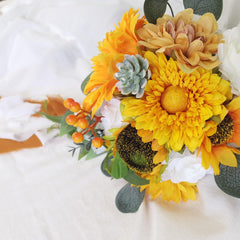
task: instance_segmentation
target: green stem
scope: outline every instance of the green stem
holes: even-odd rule
[[[170,9],[172,16],[173,18],[174,16],[173,10],[170,4],[169,3],[168,1],[167,4]]]

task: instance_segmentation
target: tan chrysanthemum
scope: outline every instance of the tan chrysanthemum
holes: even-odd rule
[[[177,59],[177,61],[182,70],[189,73],[200,66],[208,70],[211,70],[220,64],[216,55],[218,49],[218,45],[222,40],[222,34],[216,34],[218,27],[216,20],[213,14],[207,13],[200,17],[196,22],[192,20],[193,18],[193,9],[186,9],[175,16],[174,18],[168,15],[164,15],[163,17],[158,19],[156,25],[150,23],[146,24],[141,28],[137,30],[137,36],[141,39],[138,43],[150,50],[158,52],[163,52],[171,57],[173,49]]]

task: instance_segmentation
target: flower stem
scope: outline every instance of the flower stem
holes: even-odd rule
[[[173,18],[174,16],[173,10],[170,4],[169,3],[168,1],[167,4],[170,9],[172,16]]]

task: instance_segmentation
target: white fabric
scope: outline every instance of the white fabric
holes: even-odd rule
[[[147,239],[152,240],[160,239],[169,240],[178,239],[211,240],[238,239],[240,232],[238,225],[240,220],[240,200],[226,195],[216,186],[213,176],[207,176],[198,183],[199,193],[196,200],[178,204],[159,201],[152,201],[146,197],[137,214],[122,214],[115,207],[114,200],[117,193],[126,182],[119,180],[111,180],[103,175],[100,170],[100,165],[104,156],[88,161],[77,161],[77,155],[72,157],[68,147],[73,145],[71,140],[64,137],[51,139],[44,147],[33,149],[28,149],[0,155],[0,238],[4,240],[98,240],[112,239],[141,240]],[[90,58],[97,54],[97,42],[104,38],[105,32],[113,29],[114,23],[119,22],[122,16],[130,7],[139,8],[142,14],[143,0],[17,0],[9,0],[1,2],[2,12],[0,19],[0,67],[0,97],[17,96],[35,99],[44,99],[49,94],[59,94],[64,97],[73,97],[82,100],[83,96],[80,91],[81,82],[91,70]],[[237,12],[239,8],[237,0],[224,0],[224,10],[221,19],[222,26],[231,27],[240,20],[240,15],[230,14]],[[182,10],[182,2],[178,0],[172,0],[174,11]]]
[[[44,119],[37,117],[31,116],[40,110],[40,104],[35,104],[22,101],[24,100],[19,96],[11,96],[9,97],[5,97],[1,98],[0,103],[0,138],[9,139],[19,141],[23,141],[28,139],[34,134],[40,134],[41,136],[42,143],[45,143],[46,139],[48,139],[50,135],[47,134],[46,129],[53,125],[53,122],[45,118]]]

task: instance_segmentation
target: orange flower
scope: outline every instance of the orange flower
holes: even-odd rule
[[[83,102],[83,108],[88,111],[92,111],[93,116],[101,106],[104,100],[108,101],[111,100],[113,94],[116,89],[116,84],[117,80],[114,78],[114,74],[118,71],[116,64],[123,61],[125,54],[133,55],[138,53],[137,46],[137,42],[138,40],[135,34],[135,30],[142,26],[144,19],[138,19],[137,11],[135,11],[131,8],[128,13],[125,13],[121,21],[114,31],[106,34],[106,38],[101,42],[99,43],[99,47],[100,53],[92,59],[94,67],[93,68],[93,73],[88,83],[85,88],[84,93],[88,94]]]
[[[234,143],[240,147],[240,97],[237,97],[230,102],[227,107],[228,113],[220,124],[217,125],[217,131],[212,135],[210,135],[206,132],[203,143],[200,148],[202,155],[202,164],[205,169],[207,169],[212,165],[215,175],[219,175],[219,163],[229,166],[233,167],[237,167],[237,161],[234,153],[240,154],[240,150],[237,149],[226,144]]]
[[[158,19],[156,25],[148,23],[138,30],[137,33],[141,41],[139,41],[139,45],[145,46],[148,50],[152,50],[158,52],[163,52],[171,57],[173,49],[179,65],[184,72],[190,72],[200,66],[208,70],[212,69],[220,64],[215,55],[218,50],[218,44],[221,42],[222,36],[221,34],[215,34],[218,28],[216,20],[213,14],[207,13],[200,17],[197,22],[192,21],[193,15],[193,9],[186,9],[175,16],[174,18],[168,15],[164,15],[163,17]]]

